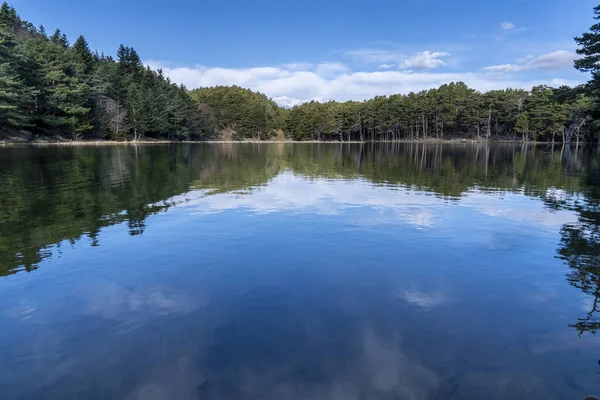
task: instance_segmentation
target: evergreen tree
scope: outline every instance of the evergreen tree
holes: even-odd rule
[[[75,42],[72,47],[73,53],[78,64],[78,71],[80,75],[84,76],[88,76],[92,71],[94,67],[95,61],[91,51],[90,51],[88,43],[82,35],[80,35]]]
[[[34,91],[26,86],[23,80],[19,74],[20,61],[17,52],[17,45],[13,33],[9,31],[4,23],[0,23],[0,126],[11,126],[15,128],[22,128],[30,125],[30,119],[27,113],[27,106],[31,101]],[[6,3],[4,3],[0,11],[0,15],[6,13]]]
[[[68,47],[68,41],[66,35],[62,34],[60,30],[61,29],[56,29],[54,33],[50,38],[50,40],[53,44],[66,48]]]
[[[597,22],[591,26],[589,32],[585,32],[579,37],[575,38],[576,43],[581,47],[577,50],[577,54],[583,56],[575,61],[575,67],[581,71],[586,72],[591,72],[592,76],[590,83],[594,88],[598,89],[600,85],[600,22]],[[596,6],[594,9],[594,19],[600,21],[600,6]]]
[[[9,30],[13,31],[17,25],[19,19],[15,9],[9,5],[4,1],[0,7],[0,25],[2,25]]]

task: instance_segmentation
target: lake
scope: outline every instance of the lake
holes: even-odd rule
[[[409,144],[208,144],[0,147],[0,399],[312,399],[582,399],[600,395],[600,340],[595,334],[600,327],[600,161],[596,146],[565,149],[541,145]]]

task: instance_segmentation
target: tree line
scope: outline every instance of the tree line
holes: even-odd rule
[[[174,139],[201,139],[212,134],[210,122],[198,109],[184,87],[174,84],[160,70],[155,71],[143,66],[141,58],[133,48],[121,45],[118,49],[116,58],[91,51],[85,38],[80,35],[72,45],[66,35],[57,30],[49,36],[43,26],[38,27],[20,18],[15,9],[4,2],[0,8],[0,125],[5,133],[30,132],[37,137],[60,137],[78,140],[88,137],[121,140],[125,139],[138,140],[141,136]]]
[[[498,90],[482,93],[470,88],[463,82],[444,84],[439,88],[406,95],[379,96],[364,102],[330,102],[324,103],[312,102],[293,107],[286,121],[286,130],[292,138],[299,140],[383,141],[464,138],[487,140],[494,138],[547,141],[591,140],[594,133],[590,119],[593,104],[584,87],[571,88],[567,87],[553,88],[546,86],[536,86],[530,91],[518,89]]]
[[[438,88],[405,95],[378,96],[367,101],[329,102],[312,101],[287,109],[280,107],[266,95],[238,87],[199,88],[191,91],[170,81],[160,69],[155,71],[143,65],[140,57],[133,48],[120,45],[115,58],[92,51],[82,35],[72,44],[59,29],[49,36],[43,26],[38,27],[20,18],[13,7],[4,2],[0,9],[0,123],[3,133],[30,132],[37,138],[56,137],[78,140],[85,139],[138,140],[143,137],[172,140],[237,139],[265,140],[276,136],[293,140],[340,141],[389,141],[463,138],[479,140],[502,139],[555,142],[594,141],[599,137],[598,110],[600,79],[600,24],[593,25],[588,32],[576,39],[581,57],[574,65],[581,71],[592,72],[589,84],[573,87],[536,86],[530,90],[515,89],[497,90],[482,93],[461,82],[446,84]],[[596,19],[600,19],[600,6],[594,9]]]

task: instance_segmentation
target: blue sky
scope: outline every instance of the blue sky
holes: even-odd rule
[[[12,4],[22,17],[51,31],[58,27],[72,40],[83,33],[93,49],[113,55],[120,43],[134,47],[150,66],[163,68],[172,79],[189,87],[235,84],[264,92],[281,104],[288,105],[312,99],[361,100],[379,94],[404,93],[435,87],[443,83],[460,80],[481,91],[509,87],[530,87],[535,84],[579,84],[588,78],[571,67],[576,46],[572,38],[587,30],[593,22],[592,9],[598,0],[421,0],[371,1],[307,0],[300,2],[261,0],[252,1],[176,0],[169,2],[126,0],[77,1],[73,0],[14,0]]]

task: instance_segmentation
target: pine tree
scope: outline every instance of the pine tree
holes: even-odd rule
[[[79,71],[80,75],[89,75],[93,69],[95,62],[94,58],[87,42],[84,37],[80,35],[75,42],[72,47],[73,52],[75,56],[76,61],[79,65]]]
[[[581,71],[586,72],[591,72],[592,76],[590,83],[597,89],[600,87],[600,22],[597,22],[591,26],[589,32],[583,33],[581,37],[576,37],[575,40],[580,47],[577,51],[577,54],[584,56],[575,61],[575,67]],[[594,19],[600,21],[600,5],[594,8]]]
[[[24,127],[30,125],[30,119],[26,112],[26,106],[31,100],[33,90],[26,87],[18,71],[19,63],[14,35],[2,24],[0,24],[0,126],[10,126],[18,128]]]
[[[19,19],[15,9],[9,5],[4,1],[0,7],[0,24],[11,31],[13,31],[17,25]]]
[[[522,140],[525,141],[527,140],[529,133],[529,115],[527,111],[521,113],[517,121],[516,130],[516,131],[522,135]]]
[[[54,44],[66,48],[68,47],[68,41],[66,35],[62,34],[60,30],[61,29],[56,29],[52,36],[50,37],[50,41]]]
[[[88,104],[89,86],[75,75],[75,66],[68,47],[65,47],[61,38],[58,42],[51,40],[50,42],[38,41],[35,50],[35,61],[38,67],[40,95],[38,107],[38,124],[41,129],[53,134],[68,135],[75,139],[79,139],[82,134],[91,130],[92,126],[90,122],[90,108]],[[54,34],[55,38],[62,36]]]

